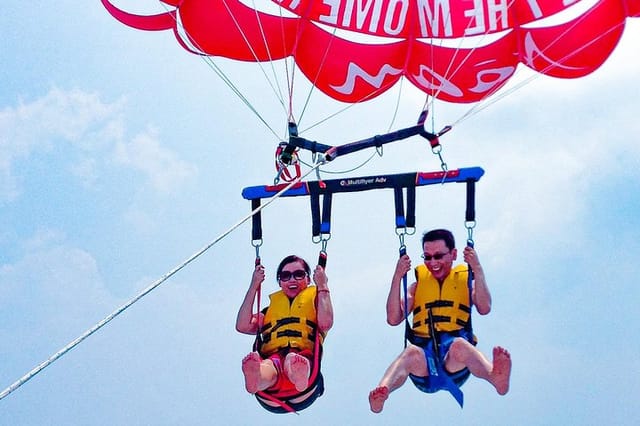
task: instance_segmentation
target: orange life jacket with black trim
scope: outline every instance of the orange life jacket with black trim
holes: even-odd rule
[[[264,408],[273,412],[296,412],[290,401],[303,395],[310,390],[321,386],[309,397],[314,399],[323,392],[322,378],[320,367],[322,344],[325,334],[318,331],[317,322],[317,312],[315,303],[316,293],[316,286],[309,286],[303,290],[291,301],[281,290],[270,295],[270,305],[265,309],[263,324],[258,341],[257,349],[263,357],[267,357],[282,349],[292,348],[297,351],[309,350],[313,355],[311,361],[311,369],[308,388],[301,392],[297,391],[291,382],[286,379],[278,389],[269,389],[256,393],[257,401],[264,400],[278,404],[277,408],[260,402]]]
[[[265,313],[262,327],[260,331],[261,339],[259,350],[263,356],[268,356],[282,349],[291,348],[301,351],[306,349],[314,351],[317,328],[317,314],[315,304],[316,286],[309,286],[303,290],[291,301],[281,290],[270,295],[270,304]],[[320,343],[323,336],[321,335]]]
[[[413,320],[412,329],[414,334],[419,337],[430,338],[429,325],[429,310],[431,315],[436,331],[451,332],[469,327],[471,311],[470,295],[468,285],[468,269],[466,265],[461,264],[454,267],[441,285],[433,276],[426,266],[423,264],[416,267],[415,271],[417,283],[414,298]]]

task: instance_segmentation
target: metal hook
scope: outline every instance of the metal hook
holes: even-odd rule
[[[465,223],[465,227],[467,230],[467,236],[468,234],[467,241],[467,245],[473,247],[474,243],[473,236],[473,231],[476,225],[476,221],[466,221]]]

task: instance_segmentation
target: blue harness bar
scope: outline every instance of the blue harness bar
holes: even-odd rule
[[[285,197],[308,196],[313,193],[320,194],[327,194],[362,191],[385,188],[406,188],[414,186],[421,186],[454,182],[462,183],[478,181],[484,175],[484,170],[480,167],[473,167],[433,172],[419,172],[336,179],[317,181],[299,182],[281,195]],[[276,185],[268,185],[247,187],[242,190],[242,198],[249,200],[261,199],[272,197],[287,186],[287,184],[280,184]]]

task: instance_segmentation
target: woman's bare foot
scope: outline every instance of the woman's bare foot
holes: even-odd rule
[[[246,355],[242,361],[242,371],[244,375],[245,381],[245,387],[248,392],[254,394],[259,390],[260,376],[260,370],[262,359],[257,352],[252,352]]]
[[[389,395],[389,389],[385,386],[379,386],[372,390],[369,394],[369,398],[370,408],[372,412],[376,413],[380,413],[382,410],[385,402]]]
[[[296,353],[288,353],[285,359],[285,369],[288,378],[294,385],[297,391],[301,392],[307,389],[310,373],[310,364],[308,359]]]
[[[500,395],[504,395],[508,392],[509,388],[510,375],[512,362],[509,352],[503,348],[498,346],[493,349],[493,367],[490,378],[491,383],[493,384]]]

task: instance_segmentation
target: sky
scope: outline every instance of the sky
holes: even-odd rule
[[[250,349],[253,337],[235,332],[235,316],[249,284],[255,253],[248,223],[239,226],[194,261],[0,402],[0,425],[90,425],[401,424],[422,417],[431,424],[447,422],[474,425],[637,425],[640,381],[637,302],[640,292],[632,277],[640,247],[640,146],[639,21],[630,18],[621,42],[607,62],[592,75],[573,81],[534,77],[526,85],[458,123],[469,107],[437,103],[431,113],[436,129],[457,123],[443,139],[443,156],[449,168],[480,166],[486,171],[477,187],[477,221],[473,236],[494,301],[489,316],[473,316],[479,349],[489,355],[494,344],[506,347],[513,356],[510,392],[501,397],[484,381],[472,377],[464,386],[465,409],[444,393],[426,396],[408,384],[392,394],[381,414],[370,413],[367,397],[403,344],[402,328],[386,325],[384,306],[398,251],[392,192],[385,190],[335,195],[327,271],[336,320],[325,342],[323,364],[326,393],[300,415],[275,415],[264,411],[244,389],[240,361]],[[5,3],[0,19],[0,350],[0,391],[7,387],[242,220],[251,212],[249,202],[241,198],[242,187],[273,183],[273,155],[279,139],[223,83],[210,64],[180,48],[171,34],[136,31],[116,22],[98,2],[37,1]],[[423,100],[406,85],[373,102],[352,108],[304,135],[329,144],[344,143],[414,124]],[[267,271],[264,293],[276,291],[274,271],[281,258],[294,252],[314,263],[320,247],[312,242],[308,199],[278,199],[263,211],[264,242],[259,251]],[[323,178],[440,170],[440,162],[421,139],[386,146],[383,153],[353,172],[372,152],[359,153],[324,166]],[[464,221],[464,185],[448,184],[418,188],[416,235],[407,236],[408,254],[419,263],[421,231],[436,227],[451,228],[461,246],[467,237]],[[254,64],[237,64],[217,61],[281,138],[286,124]],[[316,92],[310,105],[320,117],[343,108]],[[161,11],[155,1],[116,3],[132,12]],[[393,120],[397,97],[403,100]]]

